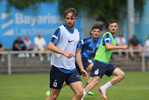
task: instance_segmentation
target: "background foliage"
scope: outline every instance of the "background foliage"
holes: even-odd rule
[[[16,7],[16,8],[21,10],[22,9],[27,8],[27,7],[35,5],[36,3],[47,2],[51,2],[58,1],[59,3],[59,12],[62,16],[65,9],[66,9],[70,7],[74,7],[78,11],[82,11],[82,10],[87,12],[88,16],[99,15],[101,20],[105,22],[105,23],[110,21],[108,20],[117,19],[118,19],[126,17],[127,13],[127,0],[95,0],[7,0],[8,2],[8,8],[12,6]],[[135,7],[135,11],[140,13],[141,16],[143,13],[145,2],[145,0],[134,0]],[[36,10],[36,7],[34,7],[34,10]],[[120,14],[122,14],[122,17],[120,17]]]
[[[107,27],[108,22],[113,19],[120,20],[122,19],[120,18],[125,18],[127,14],[127,0],[105,0],[107,1],[103,0],[59,0],[59,10],[61,15],[65,10],[66,8],[73,7],[77,9],[79,11],[83,10],[88,12],[88,16],[99,15],[99,19],[103,21],[106,25]],[[140,14],[140,18],[142,14],[143,15],[144,8],[145,2],[145,0],[134,0],[135,12],[139,12]]]
[[[7,0],[8,2],[8,7],[13,6],[17,8],[17,9],[21,9],[20,10],[28,7],[36,4],[36,3],[47,2],[52,2],[56,0]]]

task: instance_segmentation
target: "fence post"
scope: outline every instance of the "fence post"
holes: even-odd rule
[[[8,74],[11,75],[11,54],[12,53],[8,52]]]
[[[142,72],[145,72],[145,56],[143,51],[142,56]]]

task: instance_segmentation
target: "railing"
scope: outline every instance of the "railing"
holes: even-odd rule
[[[0,52],[0,54],[8,54],[8,74],[11,75],[11,55],[14,54],[28,53],[36,53],[34,54],[40,53],[44,53],[42,54],[49,53],[53,53],[50,51],[2,51],[4,52]],[[148,52],[149,54],[149,50],[147,51],[143,51],[142,54],[142,72],[145,72],[145,55],[146,57],[145,53]],[[130,52],[133,50],[121,50],[121,52]],[[141,52],[141,50],[135,49],[134,48],[133,52]],[[119,50],[115,50],[112,52],[119,52]]]
[[[15,54],[28,53],[36,53],[34,54],[39,53],[43,53],[43,54],[47,53],[51,53],[51,51],[2,51],[4,52],[0,52],[0,54],[8,54],[8,74],[11,75],[11,54]]]
[[[128,50],[121,50],[121,52],[132,52],[133,50],[134,54],[136,52],[142,52],[142,66],[142,72],[145,72],[145,55],[146,57],[145,53],[149,53],[149,50],[142,51],[144,52],[141,51],[143,50],[138,49],[134,49],[132,50],[126,49]],[[119,52],[119,50],[115,50],[112,52]]]

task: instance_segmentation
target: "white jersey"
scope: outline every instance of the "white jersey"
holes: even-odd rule
[[[58,28],[60,28],[61,35],[60,33],[60,38],[56,46],[60,49],[65,51],[68,52],[74,53],[72,54],[75,56],[75,54],[78,42],[79,42],[79,33],[77,29],[74,29],[74,33],[73,34],[69,33],[69,31],[63,26],[65,25],[62,25]],[[69,70],[74,69],[75,67],[75,57],[68,58],[61,54],[55,53],[53,51],[51,58],[51,65],[54,65],[55,67],[62,68]],[[54,37],[55,37],[55,35],[51,36]]]

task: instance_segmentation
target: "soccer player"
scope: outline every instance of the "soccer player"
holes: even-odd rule
[[[94,25],[92,28],[91,32],[91,36],[87,37],[88,38],[83,39],[79,42],[79,46],[82,47],[81,54],[81,55],[83,66],[85,70],[90,72],[94,63],[93,63],[91,59],[95,56],[95,53],[98,48],[100,44],[101,40],[99,37],[100,33],[100,26],[98,25]],[[84,88],[88,85],[88,83],[92,81],[92,77],[90,77],[86,84]],[[95,94],[94,93],[90,91],[86,94],[91,95]],[[76,65],[77,69],[81,76],[81,74],[77,64]]]
[[[85,70],[90,72],[93,65],[93,63],[91,59],[95,56],[95,53],[98,48],[101,41],[100,37],[99,39],[100,31],[100,26],[98,25],[94,25],[92,28],[91,32],[91,36],[88,37],[83,39],[79,42],[79,47],[80,47],[82,48],[81,53],[81,55],[83,66]],[[76,66],[77,70],[81,76],[81,74],[80,69],[77,63],[76,62]],[[91,81],[92,81],[92,77],[91,76],[85,86]],[[86,94],[91,95],[95,94],[94,93],[90,91]],[[48,97],[50,93],[50,92],[51,91],[47,91],[46,93]],[[63,87],[67,85],[65,81],[63,85],[62,87]]]
[[[46,100],[56,100],[59,94],[62,87],[62,85],[64,81],[67,83],[74,93],[74,98],[73,96],[72,100],[81,100],[81,98],[83,95],[82,82],[79,74],[75,66],[75,60],[79,66],[81,73],[83,76],[83,78],[88,78],[88,75],[86,71],[84,70],[83,65],[81,60],[81,56],[79,48],[80,47],[76,45],[78,44],[80,38],[78,30],[74,28],[74,25],[76,21],[77,17],[77,11],[73,8],[68,8],[64,13],[65,25],[62,25],[58,28],[57,29],[53,35],[48,47],[49,50],[53,51],[51,58],[51,65],[52,65],[50,73],[50,94],[47,98]]]
[[[99,82],[103,75],[105,74],[110,77],[111,75],[115,75],[112,79],[102,86],[98,88],[99,92],[100,92],[102,97],[106,100],[107,100],[106,93],[106,89],[111,86],[117,83],[122,80],[125,76],[124,72],[119,68],[114,65],[110,64],[109,61],[111,56],[114,49],[127,49],[128,47],[127,45],[117,46],[116,45],[116,40],[115,35],[118,28],[117,21],[113,20],[111,21],[110,22],[108,28],[109,28],[109,32],[107,32],[104,34],[103,34],[100,45],[97,51],[96,52],[94,59],[95,61],[93,66],[91,72],[90,76],[93,77],[93,80],[85,87],[84,94],[82,98],[82,100],[83,100],[83,99],[87,92],[93,89],[93,87],[95,87]]]

